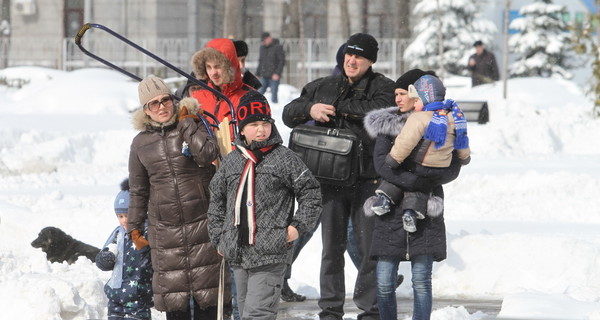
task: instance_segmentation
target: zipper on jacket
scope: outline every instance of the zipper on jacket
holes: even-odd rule
[[[405,232],[406,236],[406,252],[405,257],[407,261],[410,261],[410,237],[408,232]]]
[[[166,153],[165,155],[169,166],[170,172],[172,173],[172,177],[179,211],[179,215],[180,225],[184,226],[183,225],[183,208],[181,203],[181,199],[179,195],[178,181],[176,173],[175,173],[171,159],[168,155],[168,142],[167,144],[168,137],[163,136],[162,142]],[[183,235],[183,245],[186,252],[185,259],[186,269],[190,271],[187,272],[188,283],[192,284],[191,270],[189,262],[189,256],[188,254],[189,248],[186,235]],[[192,287],[190,291],[193,291]]]

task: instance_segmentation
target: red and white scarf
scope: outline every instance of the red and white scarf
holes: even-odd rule
[[[255,201],[255,168],[265,155],[273,149],[273,145],[258,149],[258,152],[254,152],[236,144],[236,148],[247,160],[241,175],[235,200],[234,225],[239,227],[241,224],[242,211],[246,211],[247,215],[246,214],[248,229],[248,244],[255,245],[256,224]]]

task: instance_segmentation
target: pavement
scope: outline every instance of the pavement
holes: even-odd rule
[[[502,300],[467,300],[433,299],[433,311],[447,307],[454,307],[463,306],[471,314],[479,311],[484,313],[490,317],[481,318],[481,320],[495,319],[501,310]],[[282,320],[294,320],[309,319],[313,320],[318,319],[319,308],[316,300],[307,300],[300,302],[287,302],[281,301],[279,307],[279,311],[277,319]],[[398,319],[404,319],[412,315],[413,299],[398,298]],[[356,319],[359,312],[359,310],[354,304],[351,297],[347,297],[345,304],[345,315],[344,319]]]

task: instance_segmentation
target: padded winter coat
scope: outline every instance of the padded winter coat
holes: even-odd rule
[[[273,74],[282,75],[285,64],[285,53],[281,44],[280,44],[278,39],[273,39],[272,43],[269,46],[261,45],[259,51],[259,60],[257,69],[256,74],[258,77],[262,77],[271,78]]]
[[[336,109],[336,119],[327,123],[316,122],[318,126],[336,127],[335,122],[339,123],[340,127],[352,130],[361,141],[362,147],[361,159],[362,161],[360,177],[368,179],[378,178],[378,174],[374,171],[372,158],[374,141],[372,137],[368,136],[363,125],[363,119],[366,113],[373,110],[383,108],[394,104],[394,82],[384,76],[369,69],[359,82],[352,85],[344,75],[329,76],[315,80],[307,84],[303,89],[300,97],[292,101],[284,107],[282,118],[284,123],[291,128],[311,120],[310,109],[315,103],[323,103],[333,105]]]
[[[155,123],[140,109],[134,114],[133,121],[134,127],[141,131],[132,141],[129,159],[130,203],[128,217],[128,231],[143,230],[144,222],[148,218],[148,238],[151,250],[152,266],[154,270],[152,286],[155,308],[160,311],[187,310],[190,294],[202,309],[217,305],[217,301],[219,265],[222,260],[210,243],[207,226],[207,212],[209,200],[208,185],[215,171],[212,162],[216,159],[218,151],[215,139],[209,135],[205,126],[189,118],[177,121],[177,111],[171,120],[163,124]]]
[[[408,233],[403,229],[402,216],[403,212],[400,206],[395,206],[393,211],[387,214],[375,217],[372,243],[370,253],[370,257],[374,259],[381,256],[390,256],[399,257],[403,260],[410,260],[413,256],[426,254],[433,255],[435,261],[440,261],[446,259],[446,238],[444,218],[443,213],[433,218],[426,215],[425,219],[417,220],[417,231],[413,233]],[[376,139],[373,158],[375,169],[386,180],[406,190],[433,190],[434,194],[443,198],[443,190],[441,186],[437,186],[426,178],[418,177],[405,169],[392,169],[385,163],[385,159],[408,116],[408,113],[399,113],[397,106],[374,111],[366,115],[365,126],[369,134]],[[446,181],[452,181],[459,175],[460,165],[458,158],[454,157]]]
[[[96,257],[95,264],[103,271],[113,271],[111,278],[104,286],[104,291],[109,303],[108,307],[109,311],[109,315],[124,313],[133,316],[145,317],[149,319],[151,317],[150,309],[153,305],[152,300],[152,288],[151,281],[153,273],[150,258],[150,248],[145,247],[137,251],[132,240],[127,236],[124,228],[119,226],[112,232],[103,248]],[[113,245],[116,252],[109,250],[109,245]]]
[[[236,143],[252,150],[272,145],[280,145],[273,149],[255,166],[255,191],[254,198],[256,231],[254,244],[250,245],[247,238],[239,236],[244,233],[240,227],[234,225],[236,196],[241,176],[247,160],[237,148],[226,156],[210,184],[211,198],[209,210],[209,229],[211,240],[231,265],[240,266],[245,269],[278,263],[292,264],[293,245],[287,241],[287,226],[294,226],[300,234],[314,230],[322,210],[321,201],[321,192],[319,183],[299,157],[291,150],[281,145],[282,140],[274,125],[271,136],[267,141],[254,143],[248,147],[240,139],[236,139]],[[298,210],[294,213],[295,200],[298,204]]]
[[[475,66],[468,65],[468,69],[472,72],[472,86],[475,86],[487,83],[490,83],[499,80],[499,72],[495,56],[493,53],[486,50],[485,49],[481,55],[474,54],[470,56],[469,60],[474,59],[476,63]]]

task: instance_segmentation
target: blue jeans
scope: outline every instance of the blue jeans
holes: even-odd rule
[[[432,309],[432,288],[431,279],[433,259],[433,255],[420,255],[412,257],[411,263],[412,275],[412,283],[414,299],[413,312],[413,320],[429,320]],[[397,272],[400,260],[400,257],[381,257],[378,259],[376,272],[377,280],[377,302],[381,320],[397,320],[396,286]]]
[[[280,80],[274,80],[270,77],[260,77],[261,87],[258,91],[262,94],[264,94],[268,86],[271,90],[271,102],[274,103],[278,103],[278,87],[280,83]]]
[[[348,225],[346,250],[350,257],[353,263],[357,270],[360,270],[361,258],[357,243],[358,240],[356,238],[352,222],[350,217]]]

